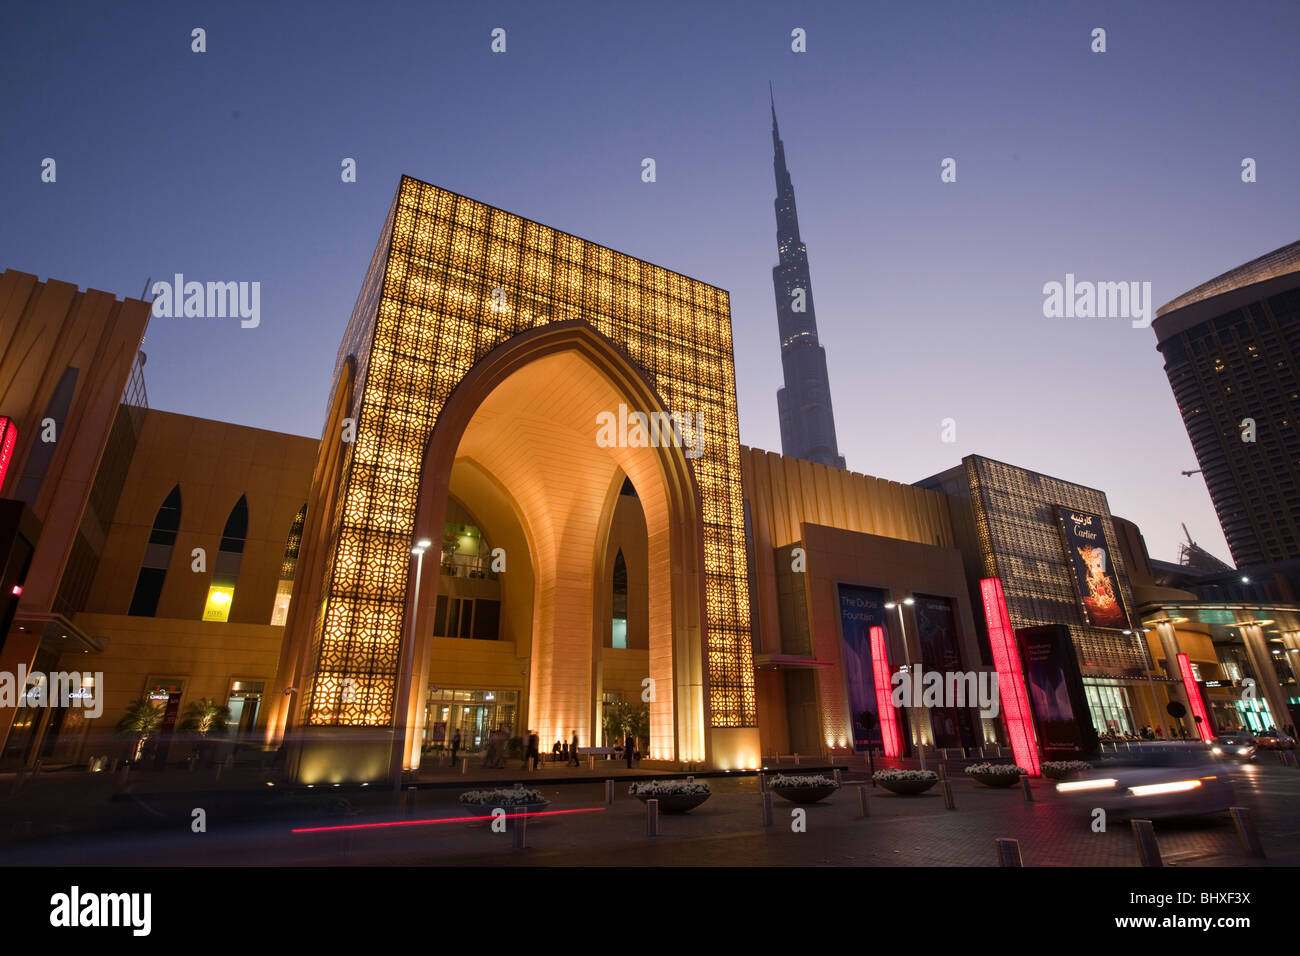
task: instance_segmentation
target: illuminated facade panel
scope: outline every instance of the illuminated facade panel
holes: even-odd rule
[[[1038,747],[1015,634],[1012,628],[1001,581],[997,577],[981,580],[980,587],[995,668],[997,672],[1001,707],[1008,735],[1017,765],[1029,771],[1031,777],[1040,775]]]
[[[739,447],[729,301],[725,291],[404,176],[340,351],[339,369],[350,355],[356,360],[355,441],[348,444],[321,613],[315,625],[305,718],[312,725],[384,725],[392,722],[399,647],[403,635],[410,551],[426,444],[451,393],[482,358],[515,335],[556,322],[580,319],[613,343],[644,376],[670,412],[701,416],[700,457],[689,461],[698,489],[702,524],[707,632],[703,652],[709,687],[710,724],[721,729],[757,726],[739,472]]]

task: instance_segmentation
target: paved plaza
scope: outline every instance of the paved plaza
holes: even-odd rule
[[[9,778],[0,783],[0,864],[85,865],[262,865],[929,866],[995,866],[994,839],[1016,838],[1026,866],[1139,866],[1130,825],[1113,820],[1105,833],[1091,832],[1089,816],[1056,800],[1049,781],[1033,781],[1034,802],[1026,802],[1020,789],[990,790],[951,770],[956,810],[946,810],[939,790],[907,798],[869,787],[869,817],[861,817],[857,792],[866,772],[848,767],[841,790],[823,803],[807,806],[803,832],[795,832],[794,806],[775,796],[772,826],[765,826],[756,776],[708,776],[713,796],[687,815],[660,815],[660,836],[648,837],[645,806],[626,793],[629,780],[653,775],[615,765],[522,772],[516,764],[490,775],[426,774],[395,811],[392,790],[327,787],[276,793],[252,770],[229,771],[216,788],[212,770],[139,775],[124,794],[111,775],[69,771],[45,773],[12,792]],[[1228,815],[1156,825],[1163,861],[1169,867],[1300,864],[1300,837],[1293,810],[1300,793],[1300,770],[1265,761],[1231,770],[1239,805],[1249,808],[1257,819],[1266,859],[1246,857]],[[513,848],[513,834],[461,819],[458,793],[481,785],[510,786],[517,782],[542,790],[549,814],[528,820],[525,850]],[[195,808],[204,810],[207,832],[191,831]],[[605,805],[605,778],[614,779],[615,801]]]

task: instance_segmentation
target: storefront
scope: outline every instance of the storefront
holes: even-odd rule
[[[422,748],[426,751],[440,751],[448,748],[457,729],[461,733],[460,751],[473,752],[482,748],[493,730],[504,726],[511,737],[521,735],[523,731],[518,724],[519,692],[475,689],[455,689],[431,687],[427,696]]]

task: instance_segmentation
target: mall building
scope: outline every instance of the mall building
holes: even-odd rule
[[[140,349],[151,306],[12,271],[0,274],[0,534],[6,603],[0,673],[78,674],[81,708],[0,699],[4,768],[128,754],[132,741],[114,728],[142,698],[165,710],[167,729],[197,704],[230,708],[225,747],[278,754],[291,778],[304,782],[384,779],[397,764],[413,770],[460,731],[464,751],[477,750],[492,730],[603,745],[606,711],[620,702],[647,703],[646,765],[754,769],[768,755],[845,756],[868,748],[973,747],[1019,735],[1047,753],[1087,752],[1090,734],[1151,725],[1185,687],[1141,628],[1168,613],[1178,654],[1190,654],[1205,684],[1218,678],[1214,642],[1171,613],[1191,595],[1136,576],[1141,534],[1109,512],[1103,494],[976,456],[930,480],[909,486],[740,445],[729,302],[726,291],[405,176],[391,206],[339,349],[320,438],[310,439],[148,409]],[[974,706],[894,708],[886,691],[895,671],[999,672],[1016,716],[984,717]]]

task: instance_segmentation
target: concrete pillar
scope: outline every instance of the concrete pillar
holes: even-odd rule
[[[1282,726],[1288,723],[1290,714],[1285,695],[1262,629],[1259,625],[1250,624],[1239,627],[1243,638],[1243,642],[1254,671],[1257,683],[1256,692],[1265,700],[1275,723]]]

